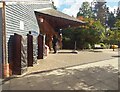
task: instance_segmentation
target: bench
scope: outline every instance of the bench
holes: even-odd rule
[[[102,45],[96,44],[94,45],[94,49],[104,49],[100,46]]]

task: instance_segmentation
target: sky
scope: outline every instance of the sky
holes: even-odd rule
[[[73,15],[75,18],[77,14],[79,10],[79,7],[80,9],[82,3],[86,1],[91,2],[94,0],[53,0],[54,2],[54,4],[60,12],[61,10],[62,12],[71,16]],[[105,0],[107,3],[106,2],[107,8],[108,6],[110,11],[115,11],[113,10],[118,8],[118,3],[120,0]],[[100,0],[102,1],[104,0]]]

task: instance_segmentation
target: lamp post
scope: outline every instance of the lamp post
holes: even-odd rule
[[[62,49],[62,29],[59,29],[59,41],[60,49]]]
[[[74,50],[71,52],[78,54],[77,47],[77,41],[76,34],[74,34]]]
[[[79,54],[78,53],[76,44],[76,40],[75,40],[73,53]]]

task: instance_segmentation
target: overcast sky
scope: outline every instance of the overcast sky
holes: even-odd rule
[[[57,8],[59,10],[71,16],[73,15],[75,18],[77,13],[78,12],[80,7],[82,3],[82,2],[86,1],[91,2],[94,0],[53,0],[55,5]],[[107,4],[106,2],[107,6],[108,8],[109,6],[110,11],[114,11],[114,9],[117,9],[118,5],[118,3],[120,0],[106,0]]]

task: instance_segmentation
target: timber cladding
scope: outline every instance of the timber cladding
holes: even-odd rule
[[[20,35],[27,36],[27,35],[29,32],[29,31],[38,33],[39,35],[39,29],[40,31],[38,24],[35,13],[34,12],[35,9],[40,9],[50,7],[51,7],[53,6],[49,3],[43,3],[35,4],[31,4],[23,3],[25,4],[19,3],[15,3],[17,4],[6,4],[5,9],[5,15],[6,31],[6,44],[7,48],[6,46],[7,60],[9,55],[8,56],[8,52],[9,54],[11,53],[7,51],[9,51],[8,49],[9,47],[7,46],[13,47],[9,45],[10,41],[9,43],[10,39],[10,37],[16,33]]]
[[[4,64],[5,63],[4,67],[2,68],[4,72],[3,72],[5,77],[9,77],[9,75],[14,74],[20,74],[24,73],[27,69],[27,58],[25,54],[27,50],[27,47],[22,49],[22,50],[17,49],[15,50],[14,46],[16,46],[12,44],[15,44],[14,38],[14,34],[17,34],[21,36],[26,38],[28,33],[31,31],[33,34],[34,32],[37,37],[40,31],[37,19],[35,13],[34,9],[40,9],[45,8],[52,7],[52,4],[49,2],[45,2],[43,1],[45,0],[40,0],[44,2],[35,3],[31,3],[25,2],[23,3],[19,2],[13,3],[9,2],[5,2],[4,9],[1,9],[0,7],[0,62],[1,64],[2,60]],[[21,39],[20,45],[19,43],[19,48],[23,48],[21,46],[25,47],[24,42],[27,40]],[[2,55],[3,50],[6,50],[3,52],[7,53],[4,55],[4,57],[5,60],[3,61],[2,58],[3,60]],[[37,45],[34,45],[36,43],[33,43],[33,49],[34,48],[36,48]],[[36,61],[37,57],[38,56],[33,56],[35,57],[33,61],[35,61]],[[34,49],[33,54],[35,54],[37,53],[36,50]],[[3,42],[5,43],[3,47],[4,47],[4,49],[2,48],[2,44]],[[22,60],[21,61],[17,61],[16,62],[14,61],[18,59]],[[3,39],[1,38],[5,38],[5,41],[3,41]],[[15,54],[16,51],[20,53]],[[3,16],[3,11],[1,10],[4,10],[4,14]],[[14,66],[19,66],[17,67],[12,67]],[[4,22],[4,26],[3,28],[3,24]],[[44,1],[48,1],[49,0],[47,0]],[[4,34],[4,35],[1,34],[5,33]],[[33,62],[35,63],[37,62]],[[21,56],[18,56],[19,55]],[[12,71],[13,70],[15,71]]]

